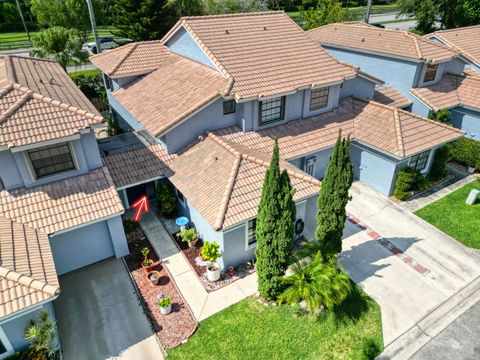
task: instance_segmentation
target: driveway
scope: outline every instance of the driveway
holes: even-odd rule
[[[425,222],[398,205],[359,182],[355,182],[351,190],[352,199],[346,210],[388,241],[396,253],[401,252],[399,257],[371,237],[367,231],[360,231],[358,227],[348,222],[346,227],[341,262],[353,280],[378,302],[381,308],[385,346],[390,343],[413,326],[430,312],[480,276],[480,257],[476,254],[429,224]],[[404,261],[404,256],[413,261]],[[420,264],[417,268],[411,264]]]
[[[117,359],[132,360],[136,359],[153,360],[163,359],[162,353],[145,314],[140,304],[123,262],[118,259],[109,259],[59,277],[62,294],[54,303],[64,359],[88,360]]]

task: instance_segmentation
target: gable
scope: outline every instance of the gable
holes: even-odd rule
[[[201,63],[214,69],[216,69],[215,65],[212,61],[205,53],[184,27],[180,27],[166,42],[165,44],[171,51]]]

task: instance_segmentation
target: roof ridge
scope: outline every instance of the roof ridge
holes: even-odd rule
[[[480,27],[480,24],[476,24],[478,25],[473,25],[456,28],[449,29],[437,30],[429,34],[424,35],[426,36],[434,34],[439,34],[443,33],[459,31],[463,31],[468,29]]]
[[[406,110],[397,108],[398,112],[403,114],[417,118],[423,121],[425,121],[436,125],[441,127],[455,131],[459,133],[464,134],[464,132],[463,131],[452,126],[447,124],[424,117]]]
[[[242,155],[238,152],[234,152],[235,160],[233,164],[224,194],[222,198],[216,220],[215,219],[214,230],[220,230],[223,226],[223,225],[230,200],[231,195],[233,191],[236,180],[240,167],[242,159]]]
[[[9,81],[12,82],[16,82],[17,80],[13,65],[12,58],[10,55],[6,55],[5,57],[6,61],[5,62],[6,66],[7,78],[9,78]]]
[[[423,55],[417,38],[416,36],[413,36],[409,34],[407,32],[403,32],[407,35],[408,34],[409,37],[413,39],[413,41],[416,53],[417,53],[417,57],[420,59],[423,59]]]
[[[2,266],[0,266],[0,276],[6,279],[35,290],[40,291],[48,295],[52,296],[60,294],[60,290],[59,286],[55,286],[47,283],[47,282],[32,278],[33,277],[23,274],[19,273],[15,271]]]
[[[180,22],[184,19],[192,20],[193,19],[202,19],[217,18],[236,17],[240,17],[268,15],[281,13],[285,13],[285,11],[283,10],[276,10],[272,11],[262,11],[254,12],[240,13],[218,14],[205,15],[193,16],[185,16],[180,18]]]
[[[401,128],[399,112],[398,113],[398,108],[393,109],[394,125],[395,123],[396,138],[399,154],[401,157],[405,157],[405,149],[403,139],[402,128]]]
[[[0,116],[0,125],[4,125],[3,124],[7,119],[9,117],[12,115],[25,104],[28,100],[32,98],[33,92],[32,90],[28,90],[17,101],[9,108],[2,114]]]
[[[133,52],[137,47],[138,45],[138,43],[133,43],[125,54],[121,57],[109,72],[108,74],[113,74],[120,66]]]

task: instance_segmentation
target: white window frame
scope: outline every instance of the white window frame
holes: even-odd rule
[[[286,112],[285,113],[286,103],[286,96],[284,95],[282,96],[274,97],[266,99],[259,101],[258,106],[258,120],[259,126],[267,126],[272,124],[281,122],[285,120],[285,116]],[[263,116],[264,110],[262,110],[263,106],[266,102],[278,102],[276,101],[280,101],[279,112],[279,116],[278,118],[265,121],[262,120]],[[264,111],[268,111],[278,107],[272,107]]]
[[[5,347],[6,348],[6,352],[2,354],[0,354],[0,359],[4,359],[11,356],[15,353],[15,351],[4,331],[2,327],[0,325],[0,339]]]
[[[232,99],[230,100],[224,100],[222,104],[223,110],[223,114],[224,116],[229,115],[236,113],[236,101]],[[233,110],[229,112],[225,112],[225,104],[228,103],[232,103],[233,105]]]
[[[317,158],[316,156],[310,156],[305,159],[305,162],[303,171],[313,177],[314,177],[316,168]],[[311,170],[311,174],[308,170],[310,166]],[[310,165],[309,163],[310,161]]]
[[[312,89],[310,91],[310,99],[309,110],[310,112],[314,112],[328,108],[330,97],[330,87],[320,87],[322,88],[318,88]],[[326,96],[326,101],[325,106],[321,107],[312,107],[312,105],[313,93],[317,91],[326,91],[326,95],[323,95],[321,96],[324,97]]]
[[[256,247],[257,243],[256,235],[255,238],[255,242],[254,242],[251,244],[249,244],[249,237],[248,233],[249,225],[250,221],[256,221],[257,219],[258,218],[254,218],[247,220],[245,223],[245,251],[250,250]],[[255,225],[256,227],[256,224]]]
[[[422,83],[425,84],[434,82],[436,80],[439,68],[439,64],[437,62],[436,64],[432,63],[425,63],[424,68],[422,80]],[[427,73],[427,69],[429,65],[432,66],[436,66],[435,75],[433,79],[431,80],[425,80],[426,75]]]

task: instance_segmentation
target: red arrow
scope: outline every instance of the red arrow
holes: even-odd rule
[[[143,196],[135,202],[132,206],[132,207],[137,209],[134,219],[135,222],[138,222],[140,220],[142,212],[148,212],[149,210],[148,201],[147,196]]]

